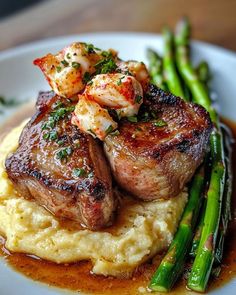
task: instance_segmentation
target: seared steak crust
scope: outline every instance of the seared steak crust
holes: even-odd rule
[[[59,97],[52,92],[39,93],[39,95],[36,106],[37,111],[22,132],[19,142],[19,146],[15,153],[8,157],[5,164],[8,175],[21,195],[29,198],[33,198],[39,203],[58,217],[65,217],[79,222],[86,227],[93,229],[101,228],[108,225],[111,221],[115,207],[115,202],[113,197],[111,175],[100,144],[89,135],[80,132],[78,128],[70,123],[73,102]]]
[[[177,195],[191,178],[203,159],[207,149],[212,126],[209,116],[204,108],[194,103],[187,103],[181,99],[152,85],[150,85],[145,101],[140,110],[139,115],[139,119],[137,123],[131,122],[124,120],[120,123],[119,135],[110,135],[106,137],[104,148],[115,178],[119,185],[127,191],[140,198],[146,200],[150,200],[160,198],[169,198]]]

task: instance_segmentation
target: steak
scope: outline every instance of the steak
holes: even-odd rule
[[[99,141],[87,134],[80,132],[79,129],[71,124],[71,112],[73,111],[75,103],[68,99],[59,97],[52,92],[40,92],[36,105],[37,111],[25,127],[19,139],[19,146],[17,150],[7,158],[5,164],[8,175],[17,191],[24,197],[33,199],[56,216],[68,218],[77,221],[84,226],[93,230],[107,226],[111,223],[116,204],[115,200],[113,196],[111,173]]]
[[[179,194],[187,182],[191,179],[197,168],[202,162],[205,154],[207,150],[212,126],[209,115],[204,108],[199,105],[192,103],[188,103],[181,99],[152,85],[150,85],[143,104],[140,109],[138,118],[123,119],[120,123],[119,134],[118,132],[108,135],[105,140],[104,149],[111,166],[114,177],[119,185],[125,190],[135,196],[144,200],[151,200],[161,198],[165,199],[173,197]]]

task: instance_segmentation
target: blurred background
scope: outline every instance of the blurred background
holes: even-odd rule
[[[99,31],[138,31],[159,33],[163,24],[169,23],[172,27],[181,16],[186,15],[190,18],[193,28],[193,38],[216,44],[232,50],[236,50],[236,40],[235,36],[236,26],[236,0],[131,0],[0,0],[0,50],[2,50],[28,42],[40,39],[56,36]]]

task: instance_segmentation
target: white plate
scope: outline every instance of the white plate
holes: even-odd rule
[[[33,43],[0,53],[0,95],[9,98],[13,97],[23,101],[35,98],[39,90],[47,90],[49,88],[42,74],[37,67],[33,66],[32,61],[37,57],[39,57],[49,52],[56,52],[65,46],[75,41],[82,41],[92,43],[98,47],[104,49],[112,48],[117,49],[120,53],[120,57],[124,59],[134,59],[147,62],[146,55],[146,47],[152,47],[162,53],[162,40],[160,36],[152,34],[128,33],[97,33],[89,34],[77,35],[46,40]],[[236,83],[235,79],[236,59],[236,54],[227,50],[201,42],[193,42],[192,49],[192,57],[195,64],[203,59],[209,62],[213,75],[213,89],[217,93],[219,110],[222,115],[236,121]],[[49,287],[43,284],[37,283],[10,269],[1,258],[0,263],[0,295],[27,295],[25,294],[40,295],[65,294],[65,291]],[[221,288],[210,293],[212,294],[235,294],[236,286],[236,280],[234,280]],[[3,114],[0,114],[0,122],[2,122],[17,109],[12,108]],[[66,294],[71,293],[66,290]]]

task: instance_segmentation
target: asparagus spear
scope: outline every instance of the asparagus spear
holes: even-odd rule
[[[147,48],[147,55],[149,62],[149,71],[151,78],[151,83],[163,89],[164,90],[166,90],[166,86],[164,81],[163,72],[163,62],[161,57],[153,50],[149,48],[148,50]]]
[[[220,223],[219,232],[217,239],[216,245],[214,265],[218,269],[222,261],[224,244],[224,239],[227,231],[228,223],[231,219],[231,209],[230,207],[232,191],[232,146],[232,134],[228,127],[222,124],[221,129],[223,130],[223,134],[225,154],[226,175],[225,179],[226,179],[223,196],[222,205],[222,211]],[[195,257],[197,252],[200,241],[204,220],[206,205],[206,200],[204,200],[204,205],[201,211],[199,223],[197,227],[193,241],[192,246],[190,253],[190,256]],[[206,86],[207,91],[209,91],[207,85],[208,82],[211,78],[211,74],[209,69],[209,65],[203,60],[198,66],[196,70],[199,78]]]
[[[191,249],[189,255],[194,258],[196,255],[197,251],[200,241],[204,221],[206,206],[206,198],[204,198],[203,206],[202,207],[200,212],[200,216],[195,233],[193,240]],[[208,80],[209,82],[211,76],[209,66],[207,62],[203,61],[198,64],[198,65],[196,69],[196,72],[199,79],[205,86],[207,91],[209,91],[208,86]],[[210,160],[208,156],[205,162],[205,163],[205,164],[208,171],[206,171],[206,175],[209,175],[210,171],[210,168],[208,164],[207,166],[207,162],[210,163]]]
[[[222,261],[224,245],[224,241],[228,226],[228,224],[231,219],[231,207],[232,185],[232,145],[233,141],[232,138],[232,134],[229,128],[222,124],[222,128],[224,137],[225,156],[226,174],[226,179],[223,197],[222,210],[220,225],[219,234],[217,238],[216,248],[215,255],[215,263],[216,265],[220,265]]]
[[[211,76],[209,66],[207,62],[205,61],[201,61],[198,65],[196,69],[196,72],[200,81],[206,85],[207,85],[211,78]]]
[[[178,278],[182,271],[186,256],[192,239],[193,233],[201,204],[201,197],[204,185],[204,167],[201,167],[198,171],[193,178],[191,183],[189,187],[189,199],[187,204],[184,210],[178,229],[172,242],[167,252],[158,268],[154,274],[149,285],[149,288],[156,291],[166,292],[170,290]],[[168,77],[173,80],[166,82],[169,88],[171,84],[173,89],[169,89],[176,95],[179,95],[179,89],[183,90],[182,89],[180,84],[178,84],[179,79],[176,71],[173,67],[175,62],[171,61],[172,65],[167,64],[166,71],[172,72]],[[165,51],[166,57],[166,62],[168,61],[167,56],[171,50],[169,40],[166,45]],[[165,31],[164,34],[169,34],[169,31]],[[186,100],[186,96],[181,96]]]
[[[173,35],[171,31],[170,31],[168,27],[163,28],[164,48],[163,65],[163,69],[164,75],[169,91],[173,93],[177,96],[184,98],[184,92],[181,83],[180,79],[177,73],[174,60],[173,43]]]
[[[195,257],[197,252],[197,250],[199,246],[201,236],[204,222],[204,219],[206,207],[206,199],[204,199],[202,211],[201,209],[200,213],[200,217],[199,222],[196,229],[194,237],[192,242],[192,246],[189,254],[190,256]]]
[[[199,211],[200,206],[201,202],[199,201],[204,185],[204,169],[202,166],[195,175],[190,186],[189,195],[189,200],[185,208],[177,231],[169,249],[151,280],[149,287],[151,290],[163,292],[168,292],[174,284],[183,269],[185,258],[188,251],[189,246],[191,242],[193,231]]]
[[[204,106],[209,113],[212,121],[214,125],[214,129],[211,135],[210,141],[212,164],[209,187],[207,194],[207,201],[205,217],[199,246],[187,284],[190,289],[197,291],[205,291],[211,271],[214,258],[214,254],[221,212],[221,205],[225,180],[225,173],[224,152],[222,140],[222,135],[219,126],[219,121],[218,116],[211,104],[211,100],[204,86],[197,76],[190,62],[188,50],[190,31],[188,20],[185,17],[178,26],[175,40],[176,44],[176,55],[177,65],[181,75],[186,82],[193,94],[193,97],[196,102]]]

